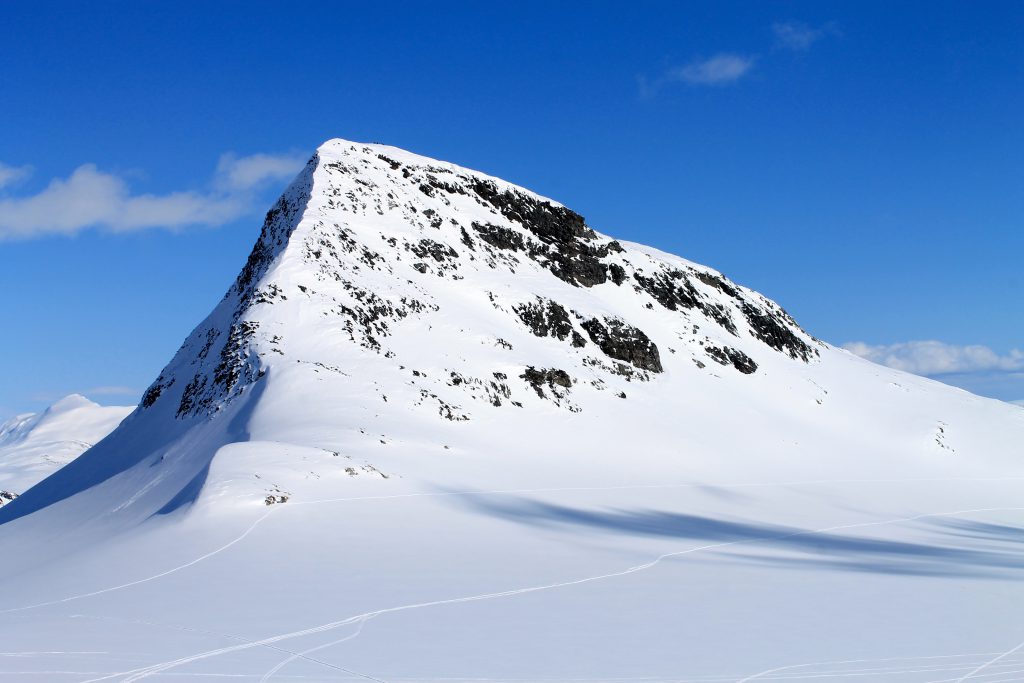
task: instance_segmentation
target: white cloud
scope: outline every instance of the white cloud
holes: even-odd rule
[[[1002,356],[984,345],[957,346],[937,341],[912,341],[887,345],[871,345],[860,342],[853,342],[842,345],[846,350],[872,361],[892,368],[921,375],[938,375],[956,373],[994,372],[1024,372],[1024,352],[1015,348]]]
[[[161,195],[132,193],[126,181],[119,176],[101,171],[93,164],[78,166],[67,179],[53,179],[46,188],[34,195],[0,198],[0,239],[24,239],[55,234],[71,235],[89,227],[100,227],[115,231],[130,231],[161,227],[172,228],[190,225],[221,225],[252,211],[255,198],[254,190],[265,183],[290,178],[302,168],[303,159],[294,155],[273,155],[257,154],[248,157],[222,156],[209,190],[173,192]]]
[[[672,67],[656,78],[650,80],[645,76],[637,77],[641,97],[652,97],[665,85],[671,83],[685,83],[692,86],[720,86],[735,82],[744,76],[754,65],[757,57],[748,57],[726,53],[721,53],[710,58],[695,60],[685,65]]]
[[[268,182],[290,179],[300,170],[307,159],[303,155],[282,155],[256,154],[241,158],[229,153],[221,156],[217,170],[217,186],[227,191],[242,191],[254,189]]]
[[[16,182],[29,176],[31,172],[31,168],[27,166],[19,167],[10,166],[0,162],[0,188]]]
[[[776,22],[772,27],[777,47],[798,51],[805,51],[827,35],[836,31],[834,24],[830,23],[816,28],[800,22]]]
[[[707,59],[697,60],[685,65],[671,69],[665,75],[665,81],[679,81],[694,85],[721,85],[735,82],[747,74],[754,64],[754,58],[734,54],[722,53]]]

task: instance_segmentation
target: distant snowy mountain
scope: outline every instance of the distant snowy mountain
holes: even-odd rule
[[[386,146],[332,140],[324,144],[267,215],[260,237],[232,287],[148,388],[138,408],[107,438],[0,510],[0,547],[9,549],[0,572],[0,638],[10,652],[32,653],[24,669],[59,680],[192,680],[196,676],[388,680],[723,680],[878,673],[872,680],[920,681],[967,672],[1024,638],[1024,622],[1005,605],[1023,596],[1020,554],[1024,414],[1017,408],[873,364],[813,338],[776,303],[702,265],[598,233],[571,209],[500,179]]]
[[[133,407],[101,406],[78,394],[72,394],[53,404],[43,412],[22,414],[0,424],[0,505],[4,504],[77,457],[107,435],[132,411]]]

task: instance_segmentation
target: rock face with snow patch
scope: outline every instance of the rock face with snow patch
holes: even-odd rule
[[[172,402],[178,419],[215,414],[274,367],[311,360],[300,355],[292,338],[301,330],[288,330],[274,319],[279,311],[317,316],[335,345],[353,345],[402,364],[394,338],[409,328],[449,317],[445,297],[488,299],[496,318],[519,319],[531,334],[564,342],[576,375],[603,381],[608,374],[649,379],[663,371],[659,344],[683,346],[692,358],[728,359],[741,373],[755,372],[757,365],[749,356],[775,352],[809,364],[817,357],[819,345],[775,304],[704,267],[621,244],[594,231],[578,213],[521,188],[484,175],[389,148],[333,140],[322,147],[296,182],[268,213],[260,237],[239,277],[214,315],[191,335],[177,356],[146,393],[142,406]],[[659,340],[643,329],[668,327]],[[460,340],[431,335],[441,347]],[[672,314],[656,317],[648,312],[655,305]]]

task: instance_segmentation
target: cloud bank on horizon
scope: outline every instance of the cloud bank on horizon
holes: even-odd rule
[[[845,349],[870,361],[896,369],[925,376],[961,373],[984,372],[1004,372],[1009,373],[1024,372],[1024,351],[1013,349],[1002,355],[983,345],[954,345],[932,340],[907,342],[884,345],[872,345],[861,342],[852,342],[842,345]]]
[[[220,226],[255,210],[258,190],[269,183],[292,179],[304,165],[307,156],[298,154],[257,154],[241,157],[229,153],[221,156],[212,179],[206,189],[180,191],[163,194],[134,194],[124,178],[101,170],[93,164],[82,164],[66,178],[55,178],[43,189],[35,194],[8,196],[0,195],[0,240],[29,239],[51,235],[73,235],[88,228],[103,228],[117,233],[157,228],[178,228],[193,225]],[[0,163],[0,190],[27,178],[31,171],[28,167],[13,167]]]

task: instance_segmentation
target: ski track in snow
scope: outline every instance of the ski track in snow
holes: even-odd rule
[[[71,618],[85,618],[126,623],[137,624],[169,629],[239,641],[246,643],[253,643],[251,639],[228,633],[216,632],[194,627],[169,624],[140,619],[127,619],[104,616],[82,615],[71,615]],[[312,648],[303,652],[298,652],[274,645],[265,645],[267,648],[290,656],[282,664],[300,659],[324,666],[335,670],[369,680],[379,680],[356,671],[339,666],[308,656],[312,652],[323,648],[322,647]],[[342,639],[342,641],[357,636],[358,632],[348,638]],[[95,674],[82,674],[85,675],[98,675],[102,672],[95,672]],[[358,630],[362,630],[362,621]],[[0,675],[4,675],[4,671]]]
[[[1024,648],[1024,642],[1021,642],[1014,647],[986,662],[962,677],[956,680],[956,683],[961,683],[969,679],[974,678],[982,671],[988,668],[1003,659],[1011,655]]]
[[[664,560],[720,548],[853,529],[875,527],[941,517],[954,517],[969,514],[991,512],[1024,511],[1024,507],[995,507],[936,512],[870,522],[861,522],[837,525],[787,534],[709,544],[663,554],[648,562],[619,571],[567,581],[469,596],[429,601],[380,609],[351,616],[344,619],[309,628],[276,635],[252,642],[215,649],[133,670],[120,672],[106,676],[87,680],[81,683],[93,683],[123,676],[122,683],[132,683],[176,667],[222,655],[328,631],[381,615],[439,606],[457,604],[508,597],[585,584],[629,575],[647,570],[660,564]],[[992,664],[1024,647],[1024,643],[992,660]],[[984,664],[975,671],[958,680],[965,680],[985,668]]]
[[[263,521],[267,518],[271,511],[268,511],[251,524],[240,536],[217,548],[186,563],[145,578],[88,593],[71,596],[64,598],[25,606],[0,610],[0,614],[6,614],[65,603],[80,599],[91,597],[127,588],[156,580],[192,566],[221,552],[242,541]]]
[[[358,627],[355,632],[344,637],[294,654],[288,658],[282,661],[266,672],[260,679],[260,683],[266,683],[283,668],[295,660],[317,651],[337,645],[356,638],[360,635],[367,619],[363,619],[358,622]],[[368,679],[384,683],[381,679],[359,674]]]
[[[800,675],[779,676],[775,674],[800,668],[831,666],[850,664],[861,664],[904,661],[913,662],[972,657],[990,657],[995,654],[1003,656],[1011,653],[993,653],[979,653],[909,657],[897,657],[877,659],[862,659],[819,661],[781,666],[765,670],[738,680],[734,683],[745,683],[756,680],[779,680],[802,679],[832,675],[848,676],[865,675],[882,672],[887,673],[921,673],[931,671],[947,671],[962,670],[974,666],[974,662],[957,665],[939,664],[927,667],[906,668],[915,666],[909,664],[903,667],[894,666],[880,669],[876,668],[817,672],[807,672]],[[940,681],[931,681],[928,683],[947,683],[956,679],[944,679]],[[1016,671],[999,673],[1017,673]],[[988,662],[993,664],[995,659]]]

